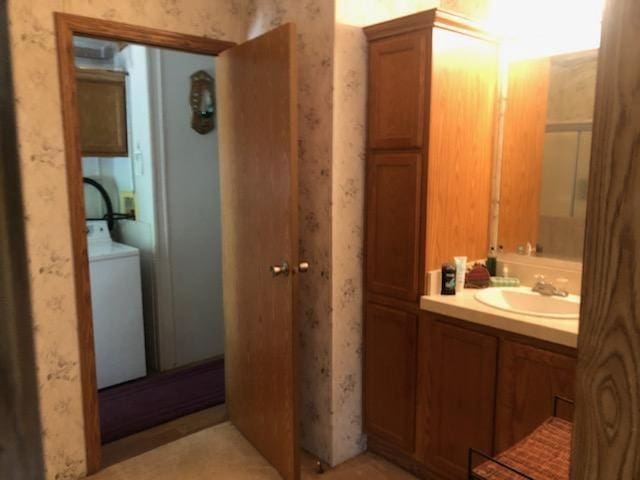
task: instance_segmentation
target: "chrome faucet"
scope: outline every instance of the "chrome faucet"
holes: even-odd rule
[[[568,291],[564,288],[560,288],[554,285],[553,283],[545,281],[545,277],[542,275],[535,275],[536,282],[532,288],[532,291],[540,294],[544,296],[551,296],[568,297],[569,295]],[[557,279],[562,281],[562,283],[566,285],[567,281],[564,279]]]

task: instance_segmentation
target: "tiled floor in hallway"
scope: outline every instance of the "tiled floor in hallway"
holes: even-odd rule
[[[213,479],[230,480],[280,480],[279,475],[275,471],[229,422],[206,429],[122,462],[111,466],[91,477],[92,480],[209,480]],[[414,480],[413,476],[372,454],[364,454],[320,475],[316,474],[313,459],[307,455],[302,456],[302,479],[343,480],[365,479],[370,480]]]

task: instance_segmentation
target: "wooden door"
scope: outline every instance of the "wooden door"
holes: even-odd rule
[[[419,295],[421,204],[422,193],[421,186],[421,170],[422,155],[418,153],[399,152],[397,153],[379,153],[371,154],[367,162],[366,255],[366,277],[367,289],[371,292],[413,302],[418,300]]]
[[[496,452],[502,452],[527,435],[553,414],[554,396],[561,396],[570,399],[574,399],[576,362],[575,358],[522,343],[506,340],[501,343],[498,378],[498,394],[496,412]],[[562,403],[563,410],[559,410],[559,416],[571,419],[571,409]]]
[[[298,265],[298,214],[295,26],[288,24],[222,53],[217,63],[217,90],[222,216],[223,293],[225,328],[225,354],[227,406],[232,423],[281,474],[285,480],[298,479],[296,354],[297,326],[295,306],[297,275],[293,266]],[[290,265],[290,273],[274,276],[269,268],[285,262]]]
[[[441,320],[436,316],[423,314],[420,319],[419,332],[419,380],[420,384],[418,426],[421,448],[420,457],[427,465],[447,478],[456,479],[467,479],[468,448],[472,447],[488,454],[493,454],[493,430],[498,339],[494,336],[455,326]]]
[[[384,441],[409,453],[414,452],[416,372],[416,353],[417,319],[415,314],[391,307],[368,303],[367,308],[364,333],[365,359],[364,369],[365,375],[365,427],[368,433]]]

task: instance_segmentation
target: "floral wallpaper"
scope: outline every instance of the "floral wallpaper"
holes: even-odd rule
[[[67,194],[53,12],[58,11],[108,19],[205,36],[241,41],[245,34],[244,2],[216,0],[30,0],[9,0],[9,7],[20,155],[21,159],[32,298],[46,473],[47,479],[70,480],[84,476],[86,468],[80,381],[76,312],[75,307]]]
[[[332,242],[331,230],[332,206],[331,200],[332,184],[332,108],[333,36],[334,14],[333,1],[299,0],[255,0],[248,28],[249,36],[253,37],[286,22],[296,22],[298,38],[299,190],[300,258],[311,262],[311,268],[306,275],[300,277],[299,301],[298,310],[300,326],[299,372],[300,388],[301,436],[302,447],[333,465],[332,440],[332,383],[333,379],[332,352]]]
[[[77,317],[74,301],[71,248],[53,13],[59,11],[240,42],[287,22],[296,22],[298,30],[299,89],[300,257],[311,262],[311,271],[301,278],[299,311],[300,319],[300,342],[301,436],[303,447],[334,466],[366,448],[362,433],[361,400],[363,210],[366,79],[366,43],[360,27],[436,6],[437,0],[406,0],[400,3],[382,0],[132,0],[9,0],[13,59],[31,282],[43,434],[47,479],[68,480],[83,477],[86,471],[78,358]],[[442,0],[443,5],[470,14],[481,12],[488,0]]]

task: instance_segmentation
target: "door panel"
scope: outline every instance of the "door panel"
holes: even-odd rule
[[[467,450],[472,447],[489,454],[493,454],[493,429],[498,339],[490,335],[454,326],[439,320],[437,316],[424,314],[421,318],[419,329],[421,381],[424,385],[423,399],[425,411],[420,413],[420,435],[425,437],[425,451],[420,453],[424,461],[436,470],[448,473],[447,478],[467,479]]]
[[[570,399],[574,398],[576,367],[576,359],[568,356],[513,341],[504,341],[501,346],[498,379],[499,377],[496,418],[496,451],[501,452],[508,448],[527,435],[553,414],[554,397],[559,396]],[[571,409],[558,409],[558,415],[571,420]],[[567,407],[562,402],[558,407]]]
[[[291,265],[298,265],[297,147],[295,26],[288,24],[220,54],[217,66],[217,91],[222,215],[223,285],[225,328],[225,358],[228,412],[234,425],[280,473],[285,480],[298,479],[296,385],[295,367],[297,330],[295,312],[297,274],[273,276],[268,267],[286,261]]]
[[[426,62],[427,36],[426,31],[419,31],[375,41],[370,44],[370,79],[371,83],[369,91],[369,146],[376,149],[391,148],[417,148],[423,145],[424,128]]]
[[[416,352],[417,318],[414,314],[390,307],[369,303],[366,310],[365,329],[365,363],[364,367],[365,377],[365,425],[367,432],[412,454],[414,450],[416,373]]]
[[[370,155],[367,165],[367,191],[366,272],[367,288],[372,292],[414,302],[419,298],[419,288],[420,254],[419,249],[421,201],[421,153],[377,153]]]

